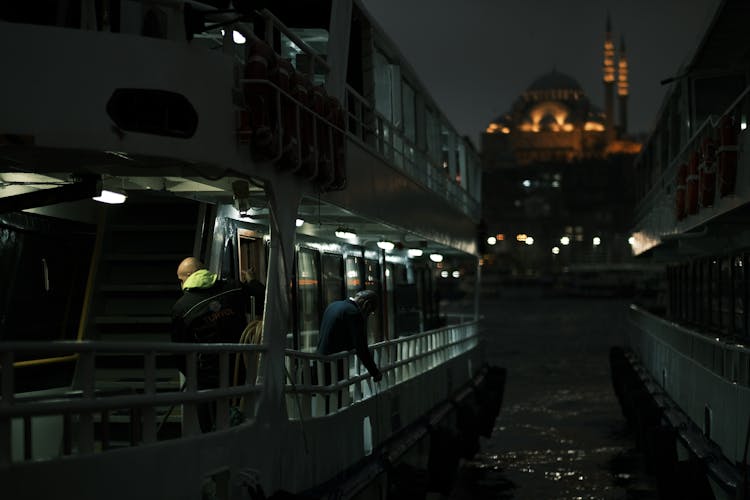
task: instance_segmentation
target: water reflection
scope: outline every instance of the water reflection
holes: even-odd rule
[[[642,455],[635,451],[633,437],[629,435],[611,386],[607,353],[611,346],[622,342],[626,303],[614,300],[587,300],[547,297],[533,300],[494,300],[483,305],[488,342],[489,362],[507,367],[508,371],[505,401],[491,438],[482,442],[481,451],[473,460],[464,463],[450,498],[457,500],[480,499],[580,500],[587,499],[658,499],[655,482],[646,473]]]

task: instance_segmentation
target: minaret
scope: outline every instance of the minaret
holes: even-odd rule
[[[618,62],[618,66],[617,89],[618,99],[619,133],[622,138],[627,132],[627,111],[628,89],[628,67],[626,55],[624,36],[622,36],[621,41]]]
[[[614,45],[612,41],[611,22],[608,13],[606,23],[606,30],[604,46],[603,75],[603,79],[605,95],[605,115],[606,139],[607,143],[611,143],[614,138],[614,94],[615,72],[614,60],[615,52]]]

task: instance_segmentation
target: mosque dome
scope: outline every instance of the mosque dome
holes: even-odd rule
[[[554,70],[539,77],[530,84],[526,91],[567,90],[577,91],[582,93],[583,90],[579,82],[572,77],[563,73]]]

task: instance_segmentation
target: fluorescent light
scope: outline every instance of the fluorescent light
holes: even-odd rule
[[[420,249],[408,249],[407,253],[409,257],[413,258],[415,257],[419,257],[423,255],[423,251]]]
[[[335,231],[335,235],[340,238],[345,239],[351,239],[356,238],[357,234],[353,229],[346,228],[344,227],[340,227]]]
[[[443,260],[443,255],[442,255],[438,253],[431,253],[429,257],[431,261],[438,263],[442,262]]]
[[[127,197],[124,193],[106,190],[103,189],[100,195],[91,199],[104,203],[111,204],[121,204],[126,201]]]
[[[382,240],[377,242],[377,246],[381,249],[387,251],[391,251],[395,247],[394,243],[384,240]]]
[[[296,225],[296,227],[301,227],[304,223],[305,221],[303,219],[297,218],[295,223]]]

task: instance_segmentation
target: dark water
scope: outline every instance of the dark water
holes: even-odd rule
[[[609,347],[622,343],[628,301],[623,300],[557,297],[526,290],[522,293],[486,296],[482,304],[487,362],[506,367],[508,372],[504,402],[492,436],[481,443],[481,451],[472,461],[463,463],[455,488],[449,498],[457,500],[486,499],[658,499],[655,482],[645,473],[642,455],[634,449],[634,443],[611,387],[608,357]]]

